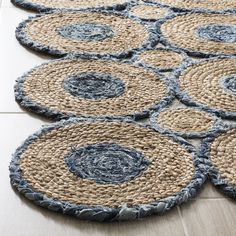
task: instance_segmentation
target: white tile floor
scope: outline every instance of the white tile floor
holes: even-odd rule
[[[33,14],[17,8],[12,5],[9,0],[2,0],[0,11],[0,78],[1,82],[0,91],[0,141],[1,145],[0,166],[0,201],[1,205],[0,214],[0,236],[52,236],[56,235],[71,236],[85,236],[89,235],[100,236],[111,236],[115,235],[130,236],[195,236],[236,236],[236,203],[226,198],[208,183],[196,199],[180,207],[174,209],[170,212],[162,217],[155,216],[145,220],[131,223],[118,223],[110,224],[88,223],[79,221],[73,218],[63,216],[48,211],[35,206],[13,191],[10,185],[8,167],[12,154],[17,146],[30,134],[39,129],[46,121],[41,120],[37,117],[25,112],[19,108],[14,99],[14,95],[13,91],[14,81],[25,72],[48,59],[32,52],[19,45],[14,35],[15,28],[20,21]]]

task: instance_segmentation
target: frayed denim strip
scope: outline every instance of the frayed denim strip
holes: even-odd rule
[[[236,13],[236,8],[231,9],[219,10],[214,10],[202,8],[194,8],[190,9],[178,7],[172,6],[168,4],[160,3],[157,2],[152,0],[143,0],[144,2],[149,3],[155,4],[156,6],[165,7],[166,7],[177,13],[183,13],[187,12],[188,13],[192,12],[201,13],[217,13],[221,14],[228,13]]]
[[[25,0],[11,0],[12,4],[14,4],[14,5],[25,9],[30,10],[41,12],[43,13],[44,12],[51,11],[57,9],[61,9],[63,8],[46,7],[42,5]],[[109,6],[88,7],[84,8],[79,8],[80,10],[87,9],[95,9],[108,10],[123,11],[127,6],[130,2],[133,2],[133,0],[127,0],[125,3],[121,4],[112,4]],[[64,8],[62,9],[69,10],[77,10],[79,9]]]

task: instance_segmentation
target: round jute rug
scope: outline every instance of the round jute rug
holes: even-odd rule
[[[208,173],[211,181],[215,186],[221,190],[227,195],[235,199],[236,199],[236,164],[235,160],[236,154],[236,125],[232,125],[223,131],[219,131],[215,137],[209,137],[204,140],[201,146],[201,155],[205,160],[205,169]]]
[[[130,1],[128,0],[77,0],[28,0],[11,0],[12,3],[18,6],[31,10],[42,11],[56,9],[69,9],[76,10],[90,8],[105,8],[109,9],[120,10],[124,9],[127,4]]]
[[[219,58],[204,60],[186,65],[177,71],[175,73],[175,77],[172,83],[175,83],[175,78],[177,78],[178,82],[175,86],[177,97],[183,102],[189,105],[196,105],[208,111],[214,112],[220,116],[226,118],[236,118],[236,57],[221,57]]]
[[[120,57],[125,57],[130,55],[134,49],[138,49],[144,47],[151,47],[157,44],[159,39],[153,26],[145,24],[140,20],[130,18],[125,14],[115,12],[88,10],[84,11],[61,11],[49,12],[32,17],[20,24],[16,31],[16,36],[20,43],[32,49],[42,52],[54,55],[61,56],[72,53],[76,54],[109,55]]]
[[[189,55],[193,56],[197,56],[206,57],[218,55],[236,55],[236,14],[220,14],[198,13],[191,13],[173,14],[161,20],[157,23],[158,33],[162,35],[161,37],[161,41],[163,44],[171,46],[175,48],[180,48],[186,51]]]
[[[201,138],[212,135],[216,133],[224,127],[222,120],[210,113],[204,111],[198,108],[199,109],[188,107],[174,108],[168,107],[170,108],[165,108],[151,115],[151,124],[154,129],[160,132],[169,134],[173,133],[177,135],[181,136],[185,138]]]
[[[129,63],[124,63],[117,60],[102,60],[95,58],[82,58],[67,58],[51,61],[35,68],[20,78],[15,86],[15,96],[20,105],[32,111],[49,117],[55,119],[59,119],[71,116],[95,116],[104,117],[131,116],[136,119],[147,117],[151,111],[161,108],[173,100],[173,90],[168,82],[163,79],[160,75],[144,67],[136,66]]]
[[[170,7],[172,10],[180,12],[184,11],[207,12],[217,12],[221,13],[228,12],[236,12],[236,2],[233,0],[173,0],[142,0],[145,2],[149,2],[154,3],[161,6]]]
[[[66,214],[73,215],[80,219],[103,221],[126,220],[141,218],[154,214],[160,214],[168,210],[177,204],[181,204],[194,196],[205,180],[205,176],[198,167],[199,161],[193,147],[182,139],[173,136],[166,136],[159,133],[146,126],[137,124],[130,120],[92,119],[73,119],[59,122],[47,127],[29,137],[22,146],[17,149],[10,166],[11,182],[15,188],[30,200],[43,207]]]

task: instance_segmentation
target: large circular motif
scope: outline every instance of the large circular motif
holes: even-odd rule
[[[236,15],[232,14],[219,14],[197,13],[190,13],[188,14],[173,15],[162,20],[158,24],[158,29],[162,36],[162,42],[167,45],[171,45],[177,48],[181,48],[191,55],[194,56],[202,56],[225,55],[236,55]]]
[[[80,219],[85,219],[102,221],[127,220],[142,218],[148,215],[162,213],[175,205],[186,201],[194,196],[206,178],[197,166],[198,159],[192,146],[183,140],[173,136],[169,137],[161,134],[144,125],[137,124],[130,120],[92,119],[79,119],[73,118],[52,125],[29,137],[22,146],[17,149],[10,166],[11,182],[22,194],[39,205],[66,214],[74,215]]]
[[[89,8],[110,8],[119,9],[117,10],[123,9],[128,2],[128,0],[95,0],[91,1],[85,0],[69,0],[71,1],[65,0],[52,0],[54,1],[48,0],[11,0],[12,3],[16,5],[27,9],[40,11],[44,10],[59,9],[71,9],[75,10]]]
[[[193,11],[216,12],[222,12],[227,11],[232,12],[236,11],[236,2],[233,0],[179,0],[175,1],[171,0],[144,0],[144,2],[150,2],[158,4],[158,5],[171,7],[173,10],[178,11]]]
[[[140,21],[128,18],[125,14],[111,13],[107,11],[90,11],[69,11],[51,12],[39,15],[35,17],[31,17],[19,25],[16,31],[16,37],[21,43],[35,50],[59,56],[63,56],[70,53],[79,54],[107,55],[124,56],[128,55],[134,49],[149,45],[154,45],[157,43],[158,37],[151,28],[151,26],[145,26]]]
[[[232,125],[223,131],[219,131],[218,134],[213,137],[206,138],[203,142],[201,146],[201,154],[205,161],[205,168],[208,172],[212,183],[217,187],[222,190],[227,195],[235,199],[236,199],[236,161],[235,163],[236,157],[236,125]]]
[[[164,80],[158,75],[150,70],[127,63],[123,63],[118,60],[108,60],[73,58],[64,58],[66,59],[55,60],[35,68],[18,80],[15,89],[16,100],[24,107],[34,112],[48,116],[55,119],[59,119],[70,116],[127,116],[131,116],[137,118],[146,117],[151,111],[164,106],[172,100],[172,90]]]
[[[178,85],[175,86],[177,95],[181,100],[183,102],[189,105],[196,105],[202,107],[203,109],[217,113],[220,117],[235,118],[236,116],[236,95],[235,91],[236,77],[236,57],[229,58],[221,58],[205,60],[197,63],[193,63],[187,66],[176,72],[176,76],[178,79]]]
[[[169,107],[163,109],[156,113],[152,114],[151,121],[152,127],[162,133],[173,133],[177,135],[181,136],[185,138],[200,138],[215,134],[220,129],[222,129],[223,125],[222,121],[214,115],[196,108],[185,107],[173,108]]]

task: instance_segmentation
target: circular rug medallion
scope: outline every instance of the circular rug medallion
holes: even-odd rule
[[[195,10],[193,11],[216,12],[221,12],[228,11],[232,12],[236,11],[236,2],[233,0],[179,0],[175,1],[171,0],[142,0],[145,2],[150,2],[158,4],[158,5],[170,7],[174,10],[177,11],[187,11],[185,10],[191,11]]]
[[[132,6],[129,10],[129,14],[138,18],[145,20],[156,20],[166,16],[169,14],[169,10],[164,8],[162,8],[154,5],[140,4],[142,5],[138,5]]]
[[[136,54],[135,61],[137,61],[142,65],[161,71],[170,71],[180,66],[186,59],[187,58],[185,53],[178,51],[174,51],[169,49],[161,48],[155,48],[157,49],[148,50],[144,50]]]
[[[127,55],[133,50],[149,44],[155,45],[159,37],[149,28],[152,26],[146,26],[138,20],[127,18],[125,14],[111,13],[104,11],[97,12],[95,11],[62,11],[60,12],[50,12],[30,18],[19,25],[16,31],[16,36],[20,43],[33,49],[42,52],[59,56],[63,56],[70,53],[78,54],[109,55],[121,56]]]
[[[122,63],[117,60],[79,59],[76,59],[64,58],[66,59],[55,60],[35,68],[18,80],[15,89],[16,100],[24,107],[34,112],[48,116],[54,119],[59,119],[70,116],[122,116],[129,115],[137,119],[148,116],[149,112],[164,106],[171,101],[173,97],[172,90],[163,79],[153,71],[126,63]]]
[[[208,172],[212,183],[226,194],[232,198],[236,198],[236,139],[236,125],[232,125],[224,131],[219,132],[215,137],[207,138],[204,140],[201,146],[201,154],[205,159],[205,168]]]
[[[216,133],[223,126],[221,120],[215,116],[199,109],[192,108],[186,107],[188,108],[167,108],[163,109],[158,112],[153,114],[151,118],[151,123],[152,127],[162,133],[173,133],[181,136],[185,138],[201,138]]]
[[[16,5],[27,9],[39,11],[45,10],[58,9],[73,9],[75,10],[89,8],[113,8],[119,10],[123,9],[127,3],[129,1],[127,0],[95,0],[91,1],[87,0],[39,0],[11,0],[12,3]]]
[[[195,105],[199,106],[208,111],[216,112],[219,116],[229,118],[236,118],[236,58],[231,58],[221,58],[205,60],[197,63],[193,63],[183,68],[176,72],[176,76],[178,79],[178,85],[175,86],[176,92],[181,101],[189,105]]]
[[[181,139],[165,136],[145,126],[136,124],[131,121],[121,122],[121,120],[79,119],[73,118],[44,128],[27,139],[23,145],[17,149],[10,166],[11,182],[22,194],[37,204],[52,210],[75,216],[80,219],[103,221],[130,220],[164,212],[175,205],[186,201],[194,196],[206,178],[197,166],[198,159],[192,146]]]
[[[181,48],[191,55],[194,56],[202,56],[225,55],[236,55],[236,15],[230,14],[218,14],[196,13],[190,13],[188,14],[173,15],[161,20],[158,24],[158,30],[161,35],[162,33],[162,43],[166,45],[171,45],[176,48]]]

